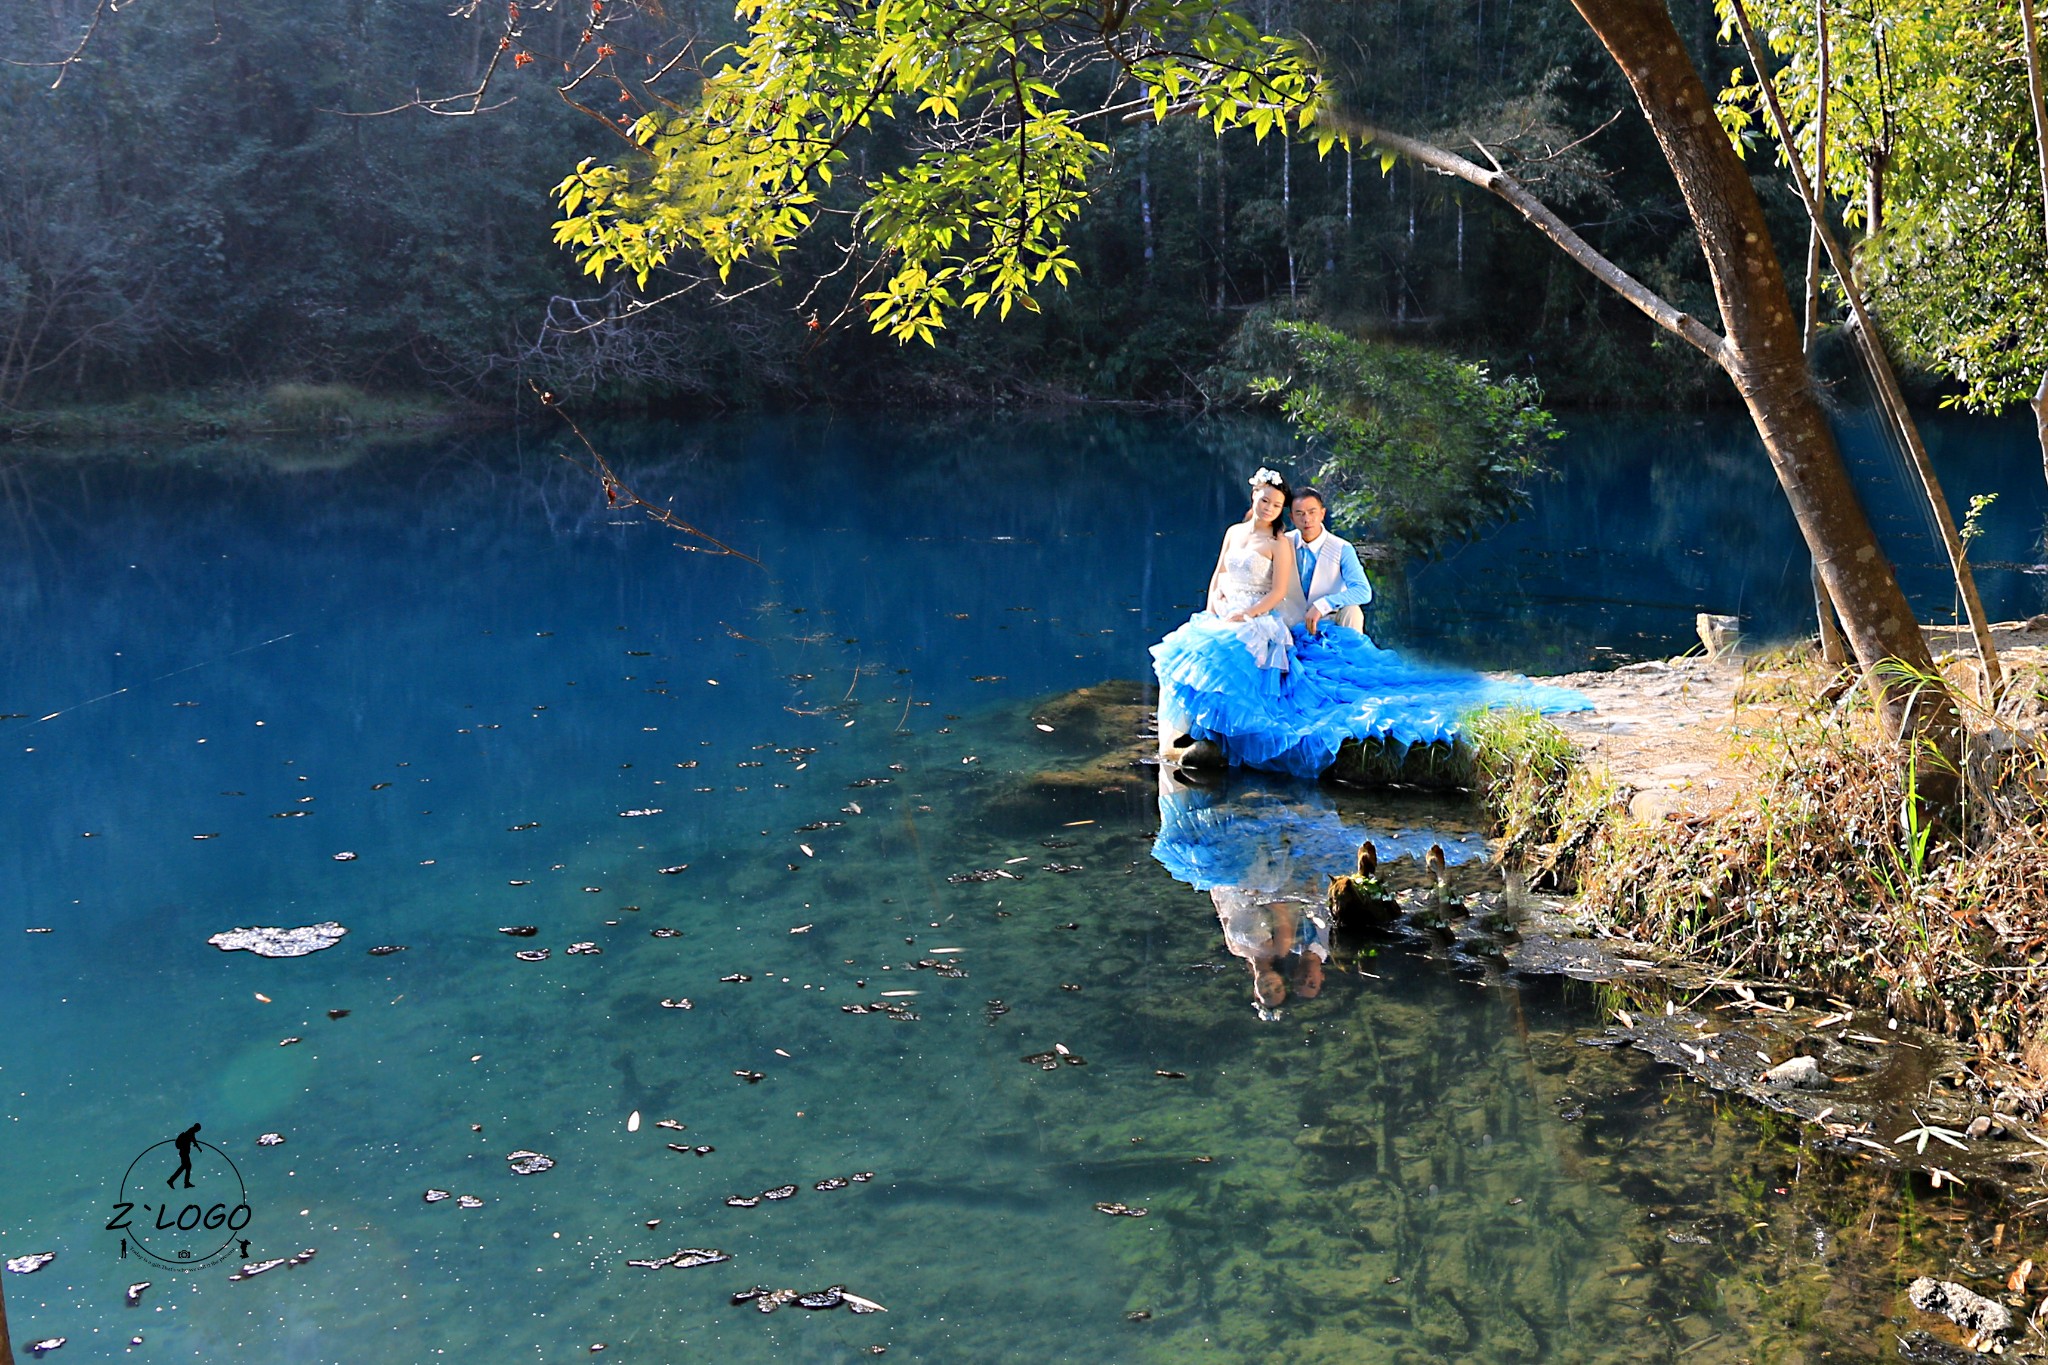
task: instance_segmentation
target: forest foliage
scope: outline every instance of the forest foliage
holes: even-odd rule
[[[600,402],[737,403],[806,399],[947,401],[1040,393],[1204,402],[1203,374],[1262,305],[1374,339],[1437,347],[1540,382],[1557,404],[1692,402],[1723,393],[1721,381],[1475,189],[1310,136],[1278,136],[1274,80],[1363,120],[1466,148],[1481,141],[1611,259],[1678,306],[1711,317],[1713,302],[1687,215],[1620,75],[1571,11],[1495,0],[1261,0],[1244,6],[1137,4],[1106,46],[1019,21],[1010,40],[950,29],[1007,15],[939,0],[889,6],[892,23],[824,45],[836,11],[752,0],[736,15],[721,3],[478,2],[427,19],[402,0],[307,8],[272,0],[101,13],[93,0],[1,7],[0,408],[60,404],[147,392],[307,383],[438,391],[501,406],[536,382]],[[1852,229],[1890,335],[1983,407],[2030,392],[2048,356],[2048,270],[2015,10],[1866,0],[1833,14],[1830,191]],[[1783,64],[1778,76],[1810,157],[1818,84],[1811,6],[1761,0],[1753,8]],[[1724,102],[1789,259],[1806,230],[1740,75]],[[1680,27],[1705,70],[1739,71],[1710,0],[1673,0]],[[898,83],[881,92],[856,80],[880,62]],[[608,251],[619,270],[595,281],[582,268]],[[813,58],[769,74],[779,52],[803,49]],[[894,338],[937,334],[943,345],[904,348]]]
[[[904,347],[859,325],[831,326],[869,260],[836,277],[846,255],[827,233],[808,234],[761,272],[744,267],[723,283],[702,259],[680,259],[648,276],[592,282],[554,241],[548,190],[580,163],[631,165],[630,126],[689,91],[689,63],[670,59],[745,37],[723,4],[615,5],[593,45],[582,7],[529,5],[515,17],[481,5],[427,19],[399,0],[316,8],[252,0],[229,7],[165,5],[111,15],[53,90],[49,67],[0,66],[0,338],[0,405],[57,404],[145,391],[302,382],[431,389],[502,405],[536,379],[563,393],[616,401],[739,403],[807,398],[952,400],[1039,393],[1201,401],[1195,378],[1220,355],[1251,307],[1275,301],[1348,331],[1458,350],[1504,373],[1537,374],[1558,403],[1698,400],[1715,381],[1482,196],[1425,173],[1348,153],[1188,118],[1089,124],[1088,209],[1065,235],[1070,283],[1036,293],[1040,312],[958,319],[938,348]],[[1573,14],[1544,7],[1429,0],[1362,6],[1320,0],[1275,0],[1245,9],[1263,33],[1303,34],[1347,109],[1403,127],[1527,146],[1532,178],[1608,252],[1678,302],[1710,300],[1683,210],[1645,130],[1625,117],[1564,161],[1539,160],[1630,107],[1626,86]],[[73,49],[94,9],[91,0],[55,0],[45,7],[0,6],[0,52],[49,61]],[[845,222],[863,162],[906,166],[907,133],[871,127],[845,144],[852,166],[815,190],[828,228]],[[1705,0],[1680,0],[1691,38],[1710,51],[1715,21]],[[475,118],[450,99],[491,77]],[[1099,76],[1075,75],[1072,107],[1101,92]],[[581,109],[556,94],[574,80]]]

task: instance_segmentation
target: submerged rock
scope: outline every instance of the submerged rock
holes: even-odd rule
[[[1950,1281],[1939,1281],[1923,1275],[1908,1286],[1907,1298],[1920,1311],[1942,1315],[1964,1330],[1982,1336],[2001,1336],[2012,1328],[2012,1314],[2005,1305],[1975,1293],[1963,1285]]]
[[[1763,1081],[1772,1087],[1804,1089],[1825,1089],[1832,1085],[1832,1081],[1815,1058],[1801,1054],[1763,1072]]]
[[[246,951],[266,958],[284,958],[305,956],[331,947],[349,932],[338,922],[328,921],[294,928],[260,927],[238,928],[211,936],[206,942],[225,952]]]

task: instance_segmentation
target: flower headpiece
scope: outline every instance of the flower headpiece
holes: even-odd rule
[[[1284,487],[1284,479],[1278,472],[1266,467],[1261,467],[1249,478],[1248,482],[1255,490],[1261,485],[1271,486],[1276,489]]]

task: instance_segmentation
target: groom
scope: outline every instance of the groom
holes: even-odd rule
[[[1286,534],[1296,553],[1299,579],[1308,602],[1306,629],[1315,634],[1326,616],[1345,628],[1363,632],[1363,606],[1372,602],[1373,591],[1365,576],[1356,551],[1350,543],[1325,530],[1326,505],[1321,492],[1310,484],[1294,492],[1291,509],[1295,528]]]

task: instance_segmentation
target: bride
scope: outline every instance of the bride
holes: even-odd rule
[[[1328,768],[1347,739],[1394,746],[1458,741],[1462,715],[1488,706],[1520,705],[1547,712],[1591,709],[1589,701],[1573,690],[1422,665],[1380,648],[1360,632],[1335,627],[1311,633],[1292,548],[1280,527],[1290,494],[1283,476],[1263,466],[1250,478],[1251,502],[1245,518],[1227,529],[1208,592],[1207,607],[1151,649],[1160,686],[1160,737],[1164,756],[1179,757],[1196,741],[1211,741],[1230,765],[1284,771],[1312,779]]]

